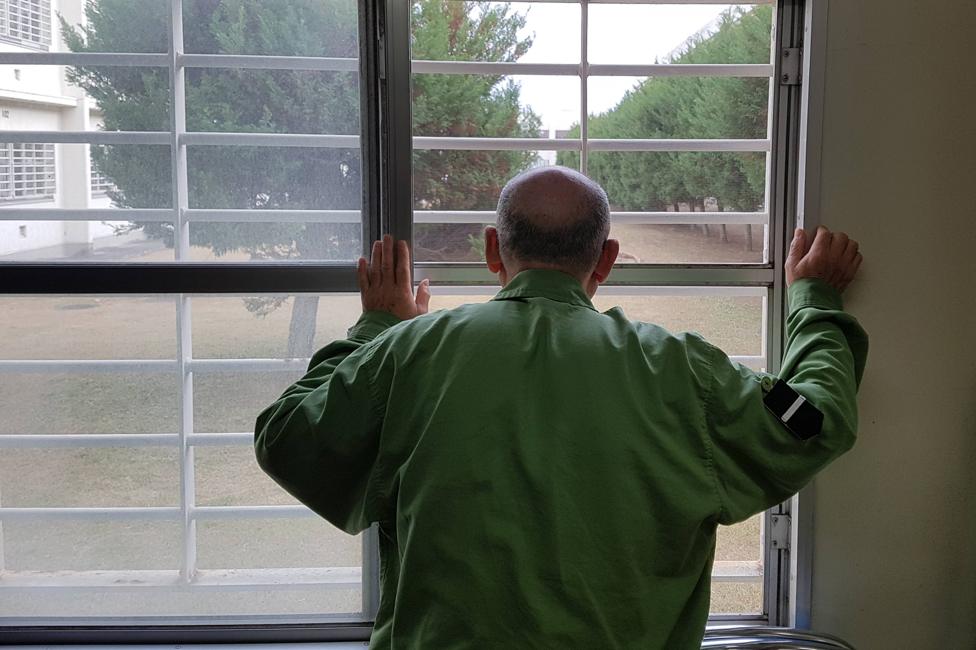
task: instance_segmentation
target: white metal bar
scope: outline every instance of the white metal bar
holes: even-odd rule
[[[1,52],[0,57],[0,65],[48,65],[71,66],[110,66],[143,67],[167,67],[169,63],[169,55],[165,54],[89,52]]]
[[[761,561],[716,561],[713,563],[712,578],[712,582],[761,582],[763,574],[763,569]]]
[[[586,175],[588,166],[589,141],[588,136],[588,78],[589,74],[588,55],[588,26],[589,6],[587,0],[581,0],[580,7],[581,12],[580,73],[581,78],[580,89],[580,141],[581,139],[579,171]]]
[[[84,448],[176,446],[179,442],[177,433],[162,433],[158,434],[12,434],[0,435],[0,448]]]
[[[771,77],[774,73],[774,66],[770,64],[589,64],[589,76],[624,76],[647,77],[684,77],[688,76],[703,77]]]
[[[179,138],[182,144],[190,146],[248,146],[271,147],[306,147],[359,149],[359,135],[300,134],[282,133],[237,133],[215,132],[194,132],[184,134]]]
[[[250,432],[232,433],[191,433],[186,436],[188,443],[194,446],[226,446],[249,445],[253,444],[254,438],[254,433]]]
[[[187,581],[193,580],[196,570],[196,521],[192,514],[195,504],[195,464],[194,449],[189,443],[187,437],[193,430],[193,369],[187,364],[192,356],[192,316],[190,299],[184,294],[177,296],[177,358],[180,366],[178,393],[178,408],[179,424],[178,439],[180,450],[180,504],[182,543],[182,555],[181,578]]]
[[[180,65],[189,68],[223,68],[306,71],[359,72],[359,60],[354,58],[316,57],[288,56],[249,55],[204,54],[182,54],[176,58]]]
[[[0,434],[0,449],[78,448],[104,448],[108,447],[131,448],[167,446],[180,446],[179,433],[165,433],[143,434],[126,433],[124,434]],[[253,443],[254,434],[250,432],[234,433],[190,433],[185,436],[188,444],[194,446],[230,446],[249,445]]]
[[[0,360],[0,373],[6,372],[29,373],[73,373],[84,372],[89,373],[112,372],[174,372],[179,369],[176,360],[128,360]]]
[[[313,518],[318,516],[304,505],[256,505],[254,506],[207,506],[203,507],[191,506],[185,510],[178,506],[142,507],[0,507],[0,521],[70,520],[166,520],[194,522],[201,520],[236,520]]]
[[[488,150],[505,151],[509,150],[524,151],[539,151],[580,150],[580,139],[519,138],[467,137],[446,137],[414,136],[413,141],[413,148],[419,150]]]
[[[0,520],[8,522],[15,521],[55,520],[60,521],[71,520],[100,521],[111,520],[115,521],[132,520],[180,520],[182,510],[178,507],[19,507],[0,507]]]
[[[611,219],[616,224],[659,225],[664,224],[674,225],[703,224],[767,224],[769,217],[768,213],[760,212],[638,212],[611,212]],[[414,223],[436,224],[453,223],[490,224],[496,221],[496,212],[490,211],[415,210],[414,215]]]
[[[191,359],[186,360],[186,366],[189,371],[200,373],[239,372],[289,372],[302,373],[306,371],[309,359],[305,358],[291,359],[283,359],[268,358],[264,359]]]
[[[189,209],[184,211],[184,218],[190,222],[228,222],[235,223],[250,222],[327,223],[342,223],[357,224],[362,222],[362,212],[358,210],[277,210],[255,209]]]
[[[198,521],[203,520],[211,521],[218,520],[265,519],[281,519],[314,518],[319,516],[303,505],[255,505],[253,506],[201,506],[192,508],[189,513],[191,519]]]
[[[152,131],[70,131],[30,130],[5,130],[0,133],[0,138],[3,142],[16,143],[50,143],[73,144],[97,144],[120,145],[128,144],[139,145],[169,145],[171,134],[165,131],[156,132]]]
[[[172,570],[15,571],[5,571],[0,582],[0,591],[44,590],[73,591],[109,590],[115,592],[158,590],[193,591],[202,590],[247,590],[258,588],[275,590],[314,589],[342,589],[355,588],[360,585],[361,567],[309,567],[305,568],[264,569],[199,569],[191,583],[182,582],[178,571]]]
[[[746,64],[595,64],[587,62],[586,76],[682,77],[771,77],[774,73],[774,66],[768,63]],[[415,74],[445,74],[456,75],[471,74],[525,76],[585,76],[580,64],[467,61],[413,60],[411,71]]]
[[[588,144],[590,151],[613,151],[617,152],[640,151],[709,152],[768,152],[771,148],[771,142],[767,139],[589,139]]]
[[[183,37],[182,0],[170,0],[169,33],[170,38],[168,59],[170,75],[170,106],[171,130],[168,134],[171,157],[171,177],[172,205],[176,230],[174,245],[174,253],[176,261],[189,260],[190,252],[189,224],[183,219],[183,212],[188,206],[188,177],[186,148],[180,140],[186,130],[185,71],[179,60],[184,48]]]
[[[467,74],[498,75],[568,76],[580,76],[581,72],[579,64],[537,63],[472,61],[455,61],[413,60],[411,67],[413,74],[450,74],[454,75]]]
[[[173,209],[143,209],[135,208],[101,209],[39,208],[35,209],[26,205],[15,207],[0,207],[0,221],[148,221],[173,222]]]

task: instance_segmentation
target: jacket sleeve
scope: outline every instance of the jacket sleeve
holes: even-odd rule
[[[868,347],[866,334],[854,318],[842,310],[840,294],[823,281],[802,278],[790,286],[786,349],[779,377],[824,415],[821,431],[805,441],[796,436],[766,407],[762,399],[777,377],[752,371],[732,362],[718,348],[710,348],[710,385],[705,401],[706,440],[721,502],[720,523],[729,524],[743,520],[788,498],[809,482],[816,473],[853,446],[856,438],[857,422],[856,392],[863,373]]]
[[[385,312],[366,312],[349,332],[349,338],[331,343],[313,355],[306,374],[258,416],[255,427],[255,452],[259,466],[290,494],[343,531],[354,534],[368,527],[377,518],[370,488],[377,471],[379,440],[385,402],[374,390],[372,362],[376,346],[367,344],[399,319]]]

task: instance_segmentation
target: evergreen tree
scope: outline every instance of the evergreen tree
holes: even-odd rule
[[[359,80],[356,72],[189,68],[185,72],[187,131],[359,134]],[[190,146],[188,150],[188,195],[190,208],[281,209],[360,209],[362,187],[360,150],[331,148]],[[254,54],[352,58],[358,57],[358,21],[356,0],[184,0],[184,50],[189,53]],[[457,75],[418,75],[414,83],[415,128],[418,134],[517,137],[538,131],[539,118],[520,106],[518,85],[497,76]],[[422,0],[412,8],[414,58],[515,61],[526,52],[532,41],[517,37],[525,18],[504,4]],[[286,223],[191,223],[190,243],[220,255],[241,250],[254,259],[350,260],[361,254],[361,228],[358,224]],[[505,181],[535,160],[531,154],[513,152],[418,151],[415,161],[415,199],[419,208],[473,209],[487,206]],[[167,69],[81,66],[70,69],[69,78],[97,101],[107,130],[169,130],[169,82]],[[87,0],[85,27],[75,28],[61,21],[67,46],[75,52],[167,52],[167,3],[124,0]],[[92,146],[95,167],[115,184],[109,195],[119,208],[172,206],[169,146]],[[311,353],[318,301],[315,297],[294,298],[288,352],[292,357]],[[453,256],[470,254],[469,225],[417,228],[420,248],[444,249]],[[130,226],[174,246],[172,223],[135,223]],[[259,315],[282,305],[282,300],[250,300],[247,307]]]

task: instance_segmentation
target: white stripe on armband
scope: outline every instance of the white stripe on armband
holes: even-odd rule
[[[801,394],[793,403],[784,413],[781,417],[781,420],[785,423],[789,421],[792,416],[793,416],[806,400]]]

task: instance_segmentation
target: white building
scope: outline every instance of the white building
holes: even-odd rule
[[[84,255],[99,239],[113,236],[112,225],[98,221],[33,221],[28,218],[30,210],[40,208],[109,208],[112,202],[105,194],[107,183],[104,178],[93,177],[88,144],[5,144],[0,133],[0,208],[15,213],[0,215],[0,256],[51,258]],[[98,108],[83,90],[66,82],[64,66],[30,65],[0,65],[0,130],[63,131],[96,130],[101,123]],[[69,24],[82,24],[84,0],[0,0],[0,52],[65,51],[57,15],[62,15]]]

